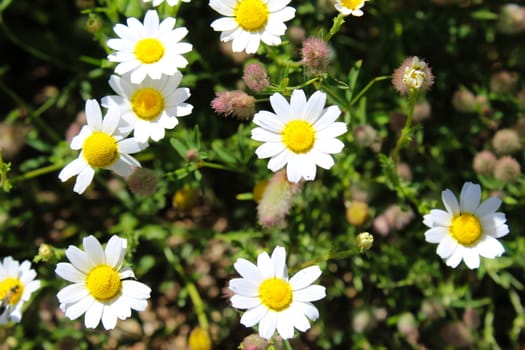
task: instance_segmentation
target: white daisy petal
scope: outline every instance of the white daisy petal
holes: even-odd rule
[[[442,192],[442,200],[447,210],[452,216],[457,216],[460,212],[460,206],[457,200],[455,195],[448,189],[447,189]]]
[[[473,269],[479,268],[480,262],[480,258],[478,252],[474,249],[465,249],[464,252],[463,256],[463,260],[467,266],[468,268]]]
[[[294,294],[294,300],[302,302],[308,302],[317,301],[326,297],[326,288],[322,286],[318,285],[311,285],[307,287],[300,290],[294,291],[293,296]]]
[[[483,202],[481,204],[477,209],[475,213],[476,217],[482,218],[486,215],[489,215],[495,213],[496,211],[500,206],[502,202],[500,198],[494,197],[490,197],[492,198],[489,198]]]
[[[83,244],[84,250],[86,254],[95,265],[99,265],[106,264],[105,253],[101,245],[97,239],[93,236],[88,236],[83,239]]]
[[[62,289],[57,293],[57,297],[60,303],[75,303],[79,301],[89,295],[89,293],[84,284],[85,282],[83,283],[75,283],[67,286]],[[84,279],[85,281],[85,274]]]
[[[66,263],[58,263],[56,269],[55,268],[55,273],[62,278],[70,282],[76,283],[84,281],[86,275],[79,270],[75,268],[72,264]]]
[[[294,317],[294,315],[290,307],[279,314],[276,320],[276,329],[280,336],[284,339],[288,339],[293,338],[294,334],[294,326],[297,321]],[[302,316],[304,319],[304,315],[299,315]],[[309,327],[305,328],[308,329]],[[273,331],[272,334],[273,336]]]
[[[250,280],[248,279],[253,279],[257,281],[257,282],[261,280],[263,277],[256,265],[245,259],[241,258],[240,258],[234,263],[234,267],[237,272],[244,278]]]
[[[117,316],[109,306],[105,306],[103,309],[102,318],[102,322],[103,326],[106,330],[110,330],[114,329],[117,323]]]
[[[127,240],[121,238],[117,236],[112,236],[109,240],[104,251],[106,262],[109,266],[114,267],[112,268],[120,269],[122,265],[124,259],[127,246]]]
[[[460,264],[463,259],[463,256],[465,248],[463,246],[459,245],[458,245],[456,249],[452,255],[446,259],[446,265],[455,268]]]
[[[321,274],[321,269],[317,266],[311,266],[306,268],[302,269],[295,274],[289,281],[294,290],[298,290],[306,287],[311,284],[317,279],[318,279]]]
[[[255,297],[248,297],[239,295],[235,295],[231,298],[232,306],[239,309],[251,309],[256,307],[261,304],[261,302],[259,298]]]
[[[430,243],[438,243],[442,241],[449,233],[447,229],[443,227],[435,227],[430,229],[425,232],[425,240]]]
[[[285,260],[286,258],[286,253],[285,248],[278,246],[274,248],[274,249],[271,256],[272,263],[274,267],[274,277],[284,279],[282,278],[287,279],[287,269]]]
[[[473,248],[482,256],[486,258],[495,258],[501,256],[505,252],[505,248],[503,246],[496,238],[489,236],[485,236],[479,240]]]
[[[442,239],[437,248],[437,253],[441,258],[445,259],[452,255],[457,247],[458,243],[451,237],[447,235],[447,236]]]
[[[266,315],[263,317],[259,323],[259,335],[264,338],[266,339],[270,339],[272,337],[276,330],[277,325],[278,315],[276,312],[272,311],[268,311]]]
[[[247,327],[251,327],[260,322],[262,318],[264,318],[267,313],[268,313],[268,309],[264,306],[263,305],[259,305],[254,308],[252,308],[245,312],[241,318],[240,322]]]
[[[79,194],[82,194],[92,182],[95,172],[91,167],[87,166],[83,168],[83,169],[78,175],[75,184],[73,188],[73,191]]]
[[[95,301],[90,308],[86,310],[85,315],[85,324],[86,328],[96,328],[100,322],[103,312],[104,308],[104,304]]]
[[[236,278],[229,281],[229,288],[237,294],[243,296],[250,297],[254,297],[258,296],[258,287],[257,282],[243,278]]]
[[[476,209],[479,205],[481,197],[481,190],[480,186],[469,182],[466,182],[463,187],[460,196],[460,207],[462,212],[469,213],[474,213]]]

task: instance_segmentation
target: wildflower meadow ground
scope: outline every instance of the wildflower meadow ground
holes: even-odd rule
[[[467,0],[119,0],[12,1],[0,1],[0,113],[0,350],[113,349],[249,350],[448,349],[525,349],[525,178],[522,173],[525,157],[525,4],[519,1]]]

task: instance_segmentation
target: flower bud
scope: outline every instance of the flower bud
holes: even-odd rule
[[[177,190],[173,196],[172,203],[173,206],[182,212],[186,212],[193,208],[196,205],[199,198],[199,193],[198,189],[185,187],[181,189]]]
[[[158,183],[158,179],[156,174],[152,169],[144,168],[136,168],[127,180],[129,188],[134,194],[141,196],[150,196],[155,193]]]
[[[519,6],[516,4],[510,3],[502,6],[500,11],[496,25],[497,30],[502,33],[507,34],[516,34],[521,32],[525,30],[525,7]]]
[[[245,66],[243,77],[243,80],[248,87],[249,88],[254,91],[259,92],[269,87],[270,83],[267,72],[264,66],[260,63],[251,63]]]
[[[327,43],[323,39],[315,37],[310,37],[303,42],[302,53],[302,62],[306,69],[307,73],[312,75],[325,73],[329,62],[330,54],[330,49]]]
[[[98,33],[102,26],[102,20],[98,15],[94,14],[90,14],[90,15],[86,21],[85,25],[87,30],[92,33]]]
[[[255,98],[238,89],[234,91],[216,92],[216,97],[212,100],[211,105],[215,112],[226,117],[232,115],[237,118],[243,120],[247,120],[251,118],[255,112]]]
[[[515,159],[510,156],[504,156],[497,161],[494,170],[494,177],[499,180],[507,184],[515,182],[521,174],[521,167],[519,163]]]
[[[46,262],[53,258],[55,255],[53,246],[43,243],[42,243],[39,248],[38,252],[38,256],[40,260]]]
[[[195,327],[191,332],[188,341],[190,350],[212,350],[212,345],[210,337],[207,331],[199,327]]]
[[[365,223],[368,218],[369,214],[369,208],[367,203],[362,201],[358,201],[354,200],[347,203],[346,206],[346,217],[348,221],[351,225],[357,226],[361,226]]]
[[[292,183],[287,180],[286,171],[282,170],[275,173],[269,181],[258,205],[258,222],[264,227],[280,227],[286,224],[285,219],[293,203],[295,197],[300,191],[302,187],[302,183]]]
[[[361,232],[356,238],[356,244],[360,251],[360,253],[362,253],[368,250],[372,247],[374,239],[374,238],[370,233],[366,232]]]
[[[473,160],[473,168],[475,172],[481,175],[490,175],[493,173],[494,169],[497,159],[495,155],[491,152],[487,150],[485,150],[476,154]]]
[[[355,127],[353,133],[355,140],[357,146],[362,148],[371,147],[377,140],[378,133],[373,127],[367,124],[363,124]]]
[[[269,341],[261,337],[257,334],[251,334],[243,339],[242,343],[240,344],[239,349],[244,350],[267,350],[270,344]]]
[[[509,155],[521,150],[522,148],[520,138],[517,132],[513,129],[499,129],[494,135],[492,139],[492,145],[496,154],[501,155]]]
[[[461,112],[466,113],[471,113],[476,112],[478,103],[477,104],[476,96],[469,90],[465,88],[462,88],[454,92],[452,99],[452,104],[455,109]]]
[[[491,92],[499,94],[508,94],[514,92],[516,88],[518,80],[518,74],[515,72],[504,71],[500,71],[500,72],[493,74],[490,80],[490,88]]]

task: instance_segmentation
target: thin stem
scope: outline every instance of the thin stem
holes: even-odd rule
[[[197,289],[195,285],[188,277],[181,264],[179,259],[169,248],[165,248],[164,253],[168,261],[174,268],[180,276],[184,282],[186,289],[195,308],[197,315],[199,326],[203,329],[207,331],[208,329],[208,321],[205,314],[204,309],[204,304]]]
[[[231,167],[221,164],[204,161],[199,161],[197,164],[199,168],[210,168],[228,171],[236,172],[240,173],[244,173],[244,171],[240,169]]]
[[[411,126],[413,117],[413,113],[418,94],[418,90],[412,89],[409,94],[408,106],[407,117],[405,124],[402,130],[401,134],[391,155],[396,165],[399,160],[399,154],[400,150],[405,144],[409,139],[410,134],[411,130]]]
[[[344,17],[346,16],[340,13],[338,16],[333,19],[333,24],[331,28],[327,34],[325,35],[324,39],[327,43],[340,29],[341,27],[345,22]]]
[[[64,165],[62,164],[53,164],[48,166],[47,166],[30,171],[19,176],[15,177],[10,180],[13,183],[22,181],[34,178],[55,171],[59,169]]]
[[[351,100],[350,105],[351,106],[357,102],[362,96],[362,95],[368,91],[371,86],[377,82],[391,78],[391,76],[378,76],[380,77],[376,77],[369,81],[369,82],[355,97]]]
[[[293,349],[290,343],[287,339],[283,339],[283,343],[286,350],[293,350]]]

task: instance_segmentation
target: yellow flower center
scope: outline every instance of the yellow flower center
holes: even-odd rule
[[[305,153],[312,149],[315,139],[315,131],[310,123],[306,121],[302,120],[292,120],[286,124],[282,134],[282,140],[286,147],[292,151],[296,153]]]
[[[18,279],[9,277],[0,282],[0,301],[7,304],[13,305],[17,304],[23,295],[24,287],[23,283]]]
[[[105,167],[111,165],[119,156],[116,140],[110,135],[103,132],[93,132],[84,142],[82,147],[84,156],[88,164],[92,167]]]
[[[363,0],[342,0],[341,3],[343,6],[351,10],[357,10],[359,7],[363,2]]]
[[[157,90],[152,88],[143,88],[136,91],[132,97],[131,100],[132,109],[137,116],[141,119],[148,121],[155,120],[161,113],[165,107],[165,102],[164,98],[161,93]]]
[[[160,60],[164,55],[165,49],[162,43],[158,39],[154,38],[146,38],[138,41],[135,46],[135,57],[143,63],[147,64],[154,63]]]
[[[259,297],[264,305],[270,309],[274,311],[281,311],[289,307],[293,299],[293,295],[291,285],[287,281],[277,278],[271,278],[263,281],[259,288]]]
[[[464,213],[457,216],[452,220],[452,224],[449,229],[452,237],[458,242],[463,245],[470,245],[476,242],[480,237],[482,233],[481,225],[479,221],[473,214]]]
[[[119,273],[111,267],[107,265],[98,265],[89,272],[86,279],[86,286],[91,295],[96,299],[100,301],[110,300],[120,293],[121,289],[121,282]]]
[[[235,20],[239,25],[244,30],[252,32],[256,32],[262,29],[266,24],[268,20],[269,14],[267,6],[262,0],[240,0],[234,11]]]

